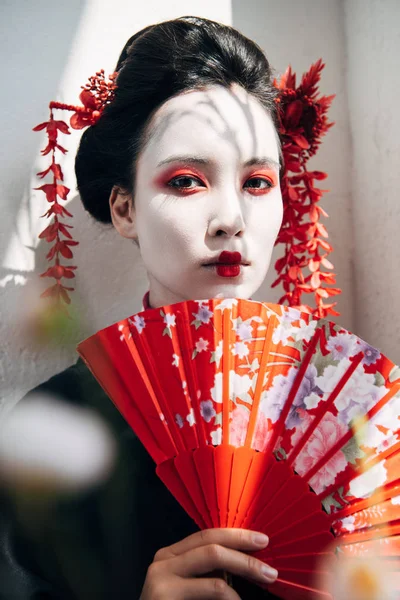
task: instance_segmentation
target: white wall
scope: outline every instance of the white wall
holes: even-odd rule
[[[73,346],[37,348],[27,334],[25,317],[38,299],[38,273],[44,271],[46,244],[37,245],[37,236],[46,223],[38,217],[46,209],[42,194],[30,191],[38,182],[33,175],[44,164],[37,158],[45,137],[31,132],[32,127],[48,117],[47,105],[50,98],[76,103],[81,85],[100,68],[112,73],[121,48],[128,37],[147,24],[182,15],[193,14],[232,24],[261,45],[279,73],[290,63],[299,75],[321,56],[326,62],[321,85],[322,93],[337,93],[330,115],[337,124],[328,134],[314,162],[315,167],[328,172],[327,186],[331,191],[322,201],[330,216],[326,223],[335,249],[332,257],[343,294],[339,299],[340,322],[376,345],[400,363],[400,355],[395,330],[399,331],[399,320],[396,314],[396,258],[400,257],[395,217],[399,223],[399,205],[396,199],[400,173],[395,164],[400,118],[396,112],[397,74],[395,60],[399,53],[398,33],[393,23],[398,22],[398,3],[387,1],[382,15],[377,14],[384,3],[371,0],[343,2],[339,0],[232,0],[187,0],[163,2],[152,0],[140,4],[123,0],[106,3],[99,0],[60,2],[19,0],[2,4],[1,13],[5,34],[1,39],[2,79],[7,82],[7,94],[3,95],[1,112],[2,142],[0,170],[2,218],[0,244],[2,263],[0,270],[0,335],[2,340],[0,361],[1,397],[4,409],[10,407],[29,389],[77,360]],[[138,310],[146,284],[145,272],[136,248],[113,231],[92,222],[82,210],[79,199],[75,197],[69,202],[74,218],[74,235],[80,242],[75,254],[79,267],[74,302],[82,318],[80,337]],[[80,132],[74,132],[68,142],[69,154],[63,164],[70,187],[74,188],[73,159]],[[271,266],[270,274],[257,297],[274,301],[281,291],[268,289],[274,273]],[[369,78],[361,74],[364,56],[368,57]],[[381,147],[384,151],[386,167],[380,159]],[[381,85],[370,85],[378,77]],[[352,225],[353,209],[357,226]]]
[[[296,2],[292,0],[247,0],[232,0],[232,20],[234,25],[250,38],[256,40],[263,49],[279,75],[291,64],[298,77],[321,57],[326,64],[321,76],[320,93],[328,95],[337,94],[328,115],[336,124],[327,134],[317,154],[309,164],[329,174],[320,187],[331,191],[322,198],[321,204],[330,216],[325,221],[334,251],[330,256],[337,274],[337,286],[344,291],[338,298],[338,309],[342,316],[335,319],[348,329],[354,329],[353,308],[353,285],[351,197],[349,185],[350,173],[351,142],[350,138],[345,75],[345,37],[342,2],[329,0],[302,0]],[[274,297],[275,290],[269,290],[276,272],[271,268],[264,284],[257,295],[257,299]],[[282,250],[278,246],[274,256],[279,256]],[[312,302],[312,298],[304,297],[306,302]]]
[[[345,4],[345,17],[348,49],[347,82],[352,140],[352,175],[351,180],[354,216],[354,235],[355,291],[354,297],[355,315],[355,329],[360,336],[379,348],[398,364],[400,363],[400,129],[400,2],[396,0],[348,0]]]

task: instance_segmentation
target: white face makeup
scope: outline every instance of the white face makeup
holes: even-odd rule
[[[259,102],[239,86],[230,87],[213,86],[203,91],[191,91],[168,100],[155,114],[150,124],[151,138],[141,154],[137,164],[134,204],[134,223],[126,237],[137,237],[150,284],[150,305],[155,307],[188,299],[203,299],[217,296],[250,298],[260,286],[268,270],[272,251],[282,220],[283,209],[279,178],[279,153],[277,137],[272,120]],[[217,267],[206,263],[217,263],[222,251],[241,253],[227,258],[243,264]]]

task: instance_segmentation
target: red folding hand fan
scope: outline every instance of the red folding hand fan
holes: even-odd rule
[[[400,571],[400,369],[371,346],[339,326],[287,307],[239,299],[189,301],[142,312],[100,331],[77,346],[79,353],[154,459],[158,475],[199,527],[243,527],[265,532],[270,538],[269,546],[255,555],[280,571],[277,581],[267,588],[279,597],[293,600],[307,598],[329,598],[329,573],[324,574],[323,559],[335,552],[339,560],[345,556],[379,555],[391,571]]]

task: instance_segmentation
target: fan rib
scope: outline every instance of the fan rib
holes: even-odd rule
[[[153,354],[150,347],[147,339],[143,336],[134,327],[130,329],[132,335],[131,339],[126,340],[127,346],[140,373],[142,380],[149,392],[152,401],[161,414],[168,414],[168,428],[173,436],[174,442],[177,447],[177,452],[184,449],[185,446],[176,424],[170,405],[166,398],[157,373],[157,368],[154,362]],[[163,423],[166,427],[165,421]]]
[[[222,443],[229,443],[230,436],[229,436],[230,410],[230,378],[231,362],[232,358],[230,349],[231,339],[230,314],[229,310],[224,310],[223,315],[223,326],[222,333],[223,347],[222,370],[223,371],[222,378],[222,403],[223,407],[222,428]]]
[[[274,330],[278,321],[276,316],[274,314],[269,320],[266,334],[264,341],[259,371],[257,377],[256,387],[254,393],[253,402],[246,438],[245,445],[250,447],[255,430],[258,414],[259,406],[261,399],[262,390],[264,385],[264,377],[268,363],[270,352],[272,337]]]
[[[324,402],[322,408],[315,417],[310,425],[304,433],[302,437],[290,453],[287,460],[289,464],[292,464],[306,444],[326,414],[326,412],[330,409],[337,397],[350,379],[354,372],[362,361],[364,357],[364,353],[361,352],[356,356],[351,364],[328,397]]]
[[[191,427],[194,436],[197,443],[192,447],[203,446],[207,445],[204,423],[199,410],[199,405],[197,401],[192,402],[191,398],[197,398],[198,383],[196,375],[196,369],[194,368],[191,353],[193,346],[190,324],[190,319],[188,307],[185,303],[182,308],[183,316],[180,310],[176,313],[178,316],[178,326],[176,327],[177,335],[171,335],[175,353],[182,356],[181,366],[188,389],[187,409],[189,415],[192,409],[195,416],[195,421],[198,427]],[[184,322],[180,323],[181,319]]]
[[[281,435],[284,428],[289,411],[294,401],[300,387],[301,382],[312,358],[320,337],[320,331],[317,331],[311,341],[296,375],[295,379],[286,400],[280,416],[266,449],[265,452],[271,452],[275,447],[277,441]]]
[[[354,432],[351,428],[343,437],[339,439],[325,455],[325,456],[320,459],[303,477],[309,481],[320,469],[323,465],[329,461],[343,446],[347,444],[354,435]],[[381,407],[388,402],[388,400],[398,391],[393,387],[381,400],[385,400]],[[379,456],[376,457],[367,463],[369,468],[381,460],[383,459]],[[368,422],[370,419],[370,413],[375,409],[373,408],[366,413],[365,417]]]

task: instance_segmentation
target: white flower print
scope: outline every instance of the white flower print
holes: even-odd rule
[[[348,532],[350,532],[354,531],[355,527],[354,522],[355,524],[355,517],[352,515],[345,518],[340,521],[342,528],[346,530]]]
[[[222,427],[218,427],[216,430],[211,432],[211,436],[212,444],[215,445],[220,445],[222,442]]]
[[[273,334],[272,340],[275,345],[281,343],[286,346],[288,340],[294,333],[297,328],[293,327],[293,322],[298,320],[300,313],[294,310],[289,309],[283,313],[283,314],[279,319],[279,324],[274,331]]]
[[[192,314],[195,316],[195,320],[205,324],[208,324],[213,314],[206,305],[201,305],[200,303],[199,307],[198,312]]]
[[[391,504],[394,505],[400,505],[400,495],[398,495],[391,498]]]
[[[220,372],[215,374],[214,381],[214,385],[211,389],[211,396],[215,403],[222,403],[222,373]]]
[[[186,419],[191,427],[192,426],[196,423],[194,412],[193,409],[191,409],[189,414],[187,415]]]
[[[241,375],[232,370],[230,373],[230,386],[233,391],[235,396],[238,398],[244,399],[244,396],[248,393],[251,388],[252,381],[248,374]]]
[[[203,340],[205,339],[201,338],[196,342],[195,346],[197,353],[207,350],[208,344],[209,344],[208,340]]]
[[[397,437],[393,434],[400,426],[399,418],[400,410],[400,395],[397,394],[385,405],[378,412],[369,422],[365,424],[365,428],[362,432],[362,444],[370,448],[377,448],[381,450],[385,449],[397,442]],[[383,432],[378,426],[382,427],[388,431]],[[386,393],[386,387],[381,389]]]
[[[121,324],[118,327],[118,331],[122,332],[121,333],[120,338],[121,341],[123,341],[126,339],[126,335],[124,332],[124,331],[127,327],[125,326],[127,325]],[[128,339],[130,339],[132,336],[130,332],[129,333]]]
[[[364,372],[362,365],[358,367],[337,398],[334,403],[339,412],[338,418],[345,424],[349,424],[351,420],[366,414],[386,392],[386,388],[374,385],[375,381],[375,376]]]
[[[175,420],[179,428],[182,428],[184,424],[184,422],[182,416],[180,414],[176,414],[175,416]]]
[[[228,309],[232,309],[232,307],[237,305],[238,304],[238,300],[234,298],[225,298],[214,308],[224,311],[222,310]]]
[[[209,423],[211,420],[216,414],[216,412],[214,408],[213,403],[211,400],[206,400],[208,401],[204,401],[200,402],[200,413],[203,418],[205,422]]]
[[[247,395],[251,387],[252,381],[248,374],[241,375],[232,370],[229,372],[229,382],[230,396],[232,399],[239,398],[243,400],[247,400]],[[222,389],[223,375],[221,372],[215,374],[214,382],[214,386],[211,390],[211,395],[214,402],[222,403]]]
[[[295,330],[293,336],[296,342],[303,341],[309,342],[315,333],[316,325],[317,327],[318,321],[316,320],[312,320],[308,323],[302,319],[300,322],[300,327]]]
[[[324,370],[321,376],[316,377],[315,383],[322,392],[327,393],[331,393],[334,389],[336,385],[349,367],[351,363],[348,359],[343,359],[336,365],[328,365]]]
[[[135,326],[139,334],[141,334],[146,325],[145,320],[143,316],[135,315],[133,321],[130,319],[129,321],[131,325]]]
[[[349,490],[351,495],[357,498],[366,498],[372,495],[376,489],[383,485],[386,481],[387,473],[384,463],[386,461],[382,461],[365,472],[364,472],[350,483]]]
[[[242,323],[236,326],[236,335],[242,340],[247,340],[252,339],[252,326],[250,323],[242,322]]]
[[[281,324],[276,327],[273,333],[272,339],[273,343],[277,345],[280,343],[283,345],[287,345],[288,340],[293,334],[295,328],[289,325],[285,325]]]
[[[179,366],[179,364],[180,356],[174,353],[173,356],[172,366],[180,367]]]
[[[221,339],[215,349],[216,350],[211,353],[211,358],[210,362],[214,362],[215,361],[217,365],[218,368],[223,354],[223,342]]]
[[[177,315],[168,313],[169,314],[165,314],[164,318],[164,322],[168,328],[175,326],[176,326],[176,316]]]
[[[333,360],[340,360],[351,357],[355,355],[359,349],[357,346],[357,337],[347,332],[339,333],[335,336],[331,336],[328,341],[326,347],[332,354]]]
[[[307,409],[311,409],[315,408],[318,404],[320,402],[321,398],[319,395],[314,392],[308,396],[304,399],[304,403]]]
[[[232,353],[233,355],[237,355],[241,359],[249,354],[249,349],[248,345],[244,342],[236,342],[233,347],[232,349]]]

